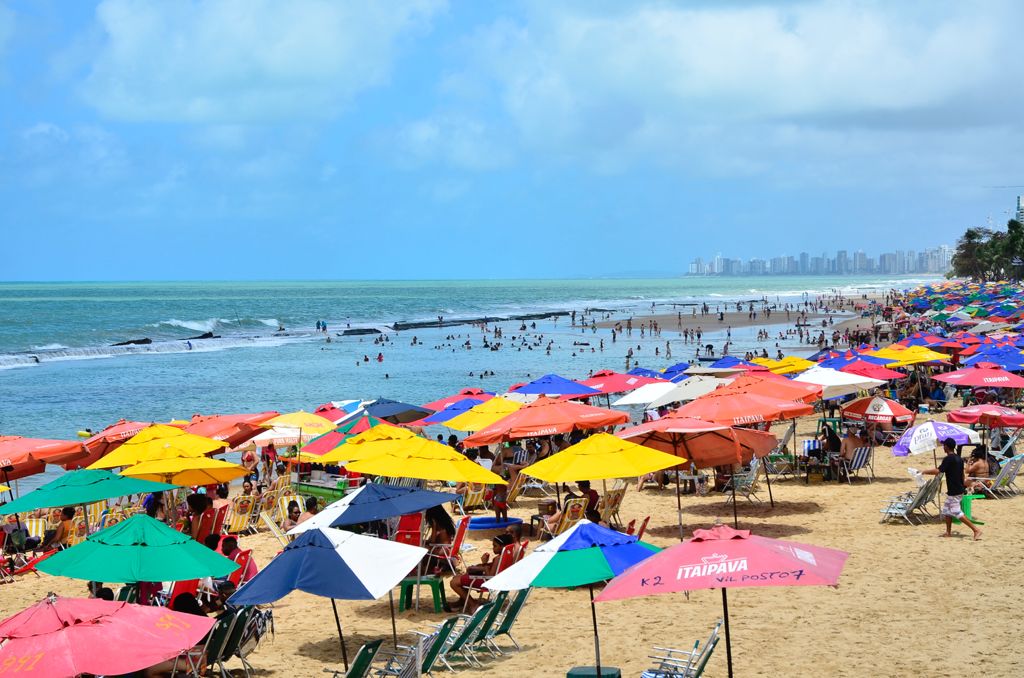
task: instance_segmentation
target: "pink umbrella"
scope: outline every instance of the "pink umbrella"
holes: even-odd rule
[[[994,388],[1024,388],[1024,378],[1002,369],[992,369],[969,367],[947,373],[933,376],[933,380],[949,383],[960,386],[974,386]]]
[[[836,585],[849,553],[833,549],[751,535],[749,531],[719,525],[713,528],[695,530],[693,539],[668,548],[628,569],[612,580],[595,599],[600,602],[658,594],[703,589],[721,588],[729,675],[733,675],[728,613],[727,589],[744,587]]]
[[[51,595],[40,602],[0,622],[0,675],[17,674],[45,676],[76,676],[82,674],[120,675],[144,669],[174,657],[198,643],[209,631],[216,621],[211,618],[175,612],[163,607],[144,606],[98,599],[59,598]]]
[[[972,424],[981,423],[991,427],[1024,427],[1024,415],[1017,410],[994,404],[978,404],[954,410],[948,414],[947,419],[951,422]]]

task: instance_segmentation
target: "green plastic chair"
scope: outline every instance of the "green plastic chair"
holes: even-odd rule
[[[383,641],[379,639],[364,644],[357,653],[350,666],[348,672],[344,673],[344,678],[364,678],[369,675],[372,663],[377,654]],[[336,677],[341,674],[335,673]]]
[[[224,642],[216,656],[208,655],[207,664],[212,667],[215,662],[223,677],[232,675],[225,666],[225,662],[237,653],[244,631],[250,620],[254,608],[250,606],[244,606],[235,611],[233,620],[226,633]],[[251,665],[246,660],[242,659],[244,674],[249,677]]]
[[[487,638],[488,643],[500,652],[501,650],[495,641],[498,636],[506,636],[513,644],[518,651],[522,649],[511,634],[511,630],[528,597],[531,590],[530,588],[520,590],[517,595],[512,598],[500,621]]]
[[[137,584],[130,583],[122,586],[118,592],[117,601],[131,603],[137,603],[139,591]]]

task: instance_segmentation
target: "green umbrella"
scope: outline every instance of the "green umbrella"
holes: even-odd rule
[[[25,495],[0,507],[0,515],[25,512],[45,508],[81,505],[112,498],[144,493],[160,492],[176,488],[175,486],[118,475],[106,470],[81,469],[69,472]]]
[[[122,522],[87,537],[85,541],[55,554],[37,565],[37,569],[49,574],[93,581],[120,583],[177,581],[209,577],[223,577],[238,569],[236,563],[193,539],[144,514],[138,514]]]

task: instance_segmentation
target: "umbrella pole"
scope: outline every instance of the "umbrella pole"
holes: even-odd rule
[[[733,667],[731,649],[731,642],[729,622],[727,595],[727,589],[723,586],[721,590],[722,594],[723,614],[725,633],[728,671],[729,678],[733,678]]]
[[[393,636],[393,641],[396,651],[398,647],[397,640],[397,634],[395,612],[393,596],[393,591],[389,591],[389,602],[391,619]]]
[[[594,603],[593,584],[588,585],[590,600],[590,604],[592,615],[592,619],[594,634],[595,653],[596,665],[596,672],[597,678],[601,678],[601,667],[600,650],[596,612],[596,608]]]
[[[331,602],[341,647],[342,655],[345,671],[347,672],[349,667],[346,648],[335,599],[331,597]]]
[[[732,499],[734,519],[734,529],[738,529],[737,501],[736,497],[735,478],[735,470],[734,474],[731,479],[732,489]]]
[[[8,491],[12,501],[15,499],[14,487],[11,486],[9,478],[8,466],[4,466],[3,470],[5,482],[4,484],[9,486],[10,489]],[[17,528],[20,532],[22,530],[22,526],[20,522],[20,513],[15,513]]]
[[[767,469],[765,469],[766,482],[769,494],[771,508],[775,507],[772,490],[770,475],[767,471]]]
[[[675,484],[677,504],[677,514],[680,540],[681,542],[685,540],[681,503],[681,492],[679,474],[678,468],[675,475]]]

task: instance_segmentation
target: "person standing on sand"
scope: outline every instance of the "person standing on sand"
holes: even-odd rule
[[[957,451],[956,442],[951,438],[946,438],[942,443],[946,455],[937,468],[923,470],[923,475],[937,475],[942,472],[945,476],[947,491],[947,496],[940,512],[944,518],[946,526],[946,533],[940,536],[948,538],[952,536],[951,532],[953,517],[957,519],[972,530],[974,540],[980,539],[982,533],[964,514],[961,504],[962,497],[965,491],[964,474],[964,462]]]

